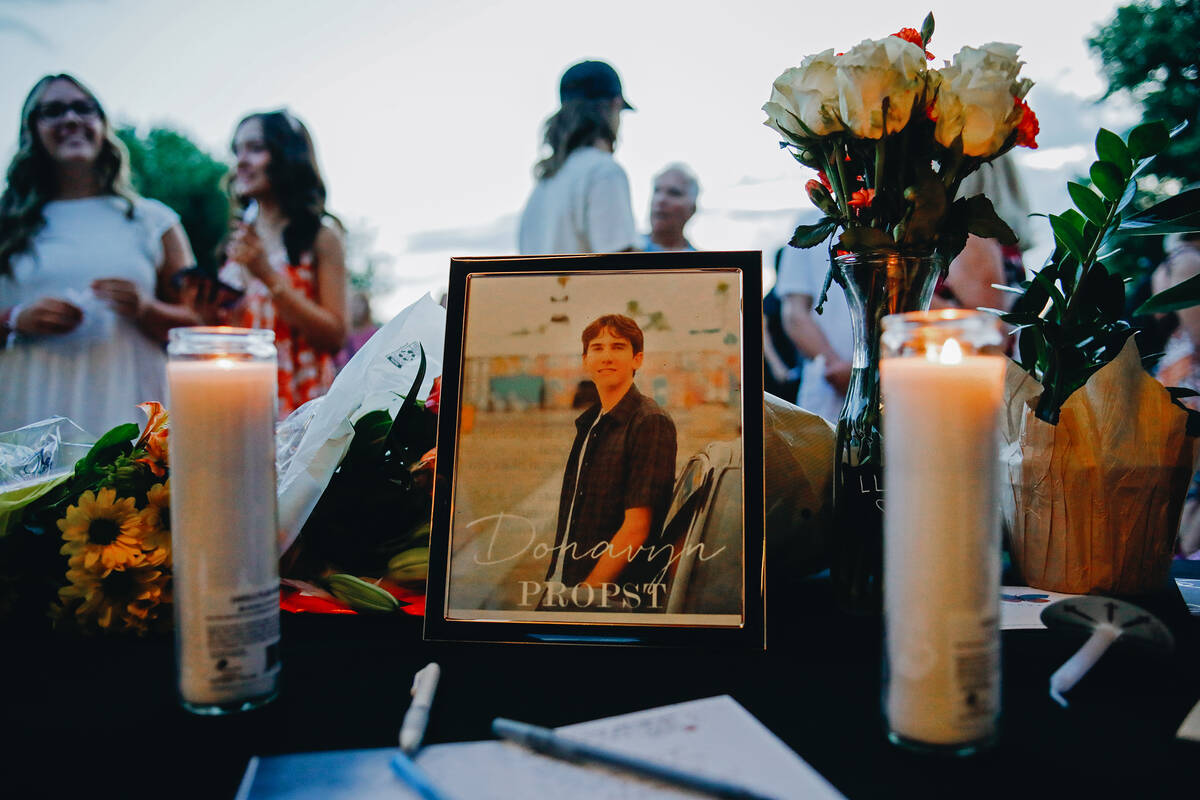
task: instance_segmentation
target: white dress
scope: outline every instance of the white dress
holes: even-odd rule
[[[180,219],[175,212],[155,200],[137,199],[132,220],[126,217],[128,204],[122,197],[106,196],[49,202],[44,209],[46,224],[36,235],[30,248],[11,259],[12,274],[0,277],[0,310],[49,296],[67,300],[83,309],[83,322],[68,335],[21,338],[0,352],[0,432],[56,415],[66,416],[96,436],[123,422],[142,422],[146,419],[136,404],[153,399],[165,403],[165,352],[162,344],[147,337],[133,322],[115,314],[90,291],[93,279],[122,277],[136,284],[147,295],[154,296],[158,268],[163,259],[162,235]]]
[[[629,182],[624,170],[614,159],[612,153],[592,146],[582,146],[571,152],[555,175],[537,183],[522,213],[518,234],[518,250],[525,255],[619,252],[636,246],[637,236],[631,206]]]

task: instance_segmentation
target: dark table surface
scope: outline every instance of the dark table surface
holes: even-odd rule
[[[423,642],[417,617],[284,616],[282,692],[277,700],[263,709],[227,718],[196,717],[181,710],[175,698],[172,638],[104,639],[14,630],[3,631],[0,682],[4,739],[0,797],[231,798],[250,755],[394,745],[414,672],[431,660],[443,669],[426,743],[488,739],[490,720],[497,715],[554,726],[728,692],[849,798],[1135,798],[1200,796],[1200,744],[1178,740],[1174,733],[1200,694],[1200,618],[1189,617],[1174,587],[1140,601],[1167,621],[1177,639],[1177,650],[1167,658],[1115,646],[1059,707],[1048,697],[1048,677],[1083,640],[1038,629],[1003,633],[1003,713],[997,746],[964,760],[917,755],[888,744],[880,716],[881,620],[847,616],[833,609],[828,580],[812,578],[773,582],[767,652]],[[1200,577],[1200,564],[1177,566],[1177,574]]]

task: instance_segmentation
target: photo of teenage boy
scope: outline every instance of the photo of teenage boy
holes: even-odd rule
[[[603,315],[588,325],[582,334],[584,370],[595,385],[599,400],[576,419],[576,433],[563,477],[552,560],[547,573],[547,587],[540,604],[542,609],[622,606],[648,610],[661,609],[663,600],[651,585],[630,584],[622,578],[648,575],[645,562],[662,526],[673,488],[676,453],[676,428],[670,416],[652,399],[642,394],[634,384],[634,375],[643,362],[644,335],[635,320],[623,315]]]

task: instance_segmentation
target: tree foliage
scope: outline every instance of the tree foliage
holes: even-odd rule
[[[1102,71],[1108,83],[1105,98],[1123,91],[1127,92],[1141,105],[1144,122],[1161,119],[1171,129],[1186,121],[1190,125],[1155,162],[1148,171],[1161,179],[1176,178],[1185,186],[1200,181],[1200,27],[1200,0],[1154,0],[1150,2],[1138,2],[1118,8],[1112,20],[1089,39],[1088,44],[1102,58]]]
[[[181,133],[167,128],[152,128],[143,137],[131,126],[122,126],[115,131],[129,151],[133,185],[140,194],[163,202],[178,213],[200,266],[210,269],[215,268],[219,259],[218,248],[228,229],[230,214],[230,201],[222,185],[229,166],[210,156]]]

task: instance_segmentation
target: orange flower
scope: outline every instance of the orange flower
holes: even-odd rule
[[[137,406],[147,414],[148,419],[140,438],[137,443],[138,448],[145,445],[151,435],[167,427],[168,415],[163,405],[154,401],[142,402]]]
[[[852,195],[847,206],[858,208],[865,208],[870,207],[875,196],[875,189],[866,188],[855,191]]]
[[[1023,111],[1022,115],[1017,127],[1016,145],[1037,149],[1036,137],[1040,130],[1039,122],[1034,112],[1024,100],[1015,100],[1015,105]]]
[[[832,187],[828,177],[824,170],[818,170],[818,177],[821,183],[828,191],[832,192]]]
[[[149,401],[138,405],[147,414],[148,420],[136,447],[145,449],[147,457],[136,459],[136,463],[145,464],[156,477],[165,477],[168,460],[168,415],[164,407],[159,402]]]
[[[891,35],[906,41],[915,44],[923,49],[927,60],[933,60],[935,56],[927,50],[924,50],[924,42],[918,30],[910,27],[906,27]]]

